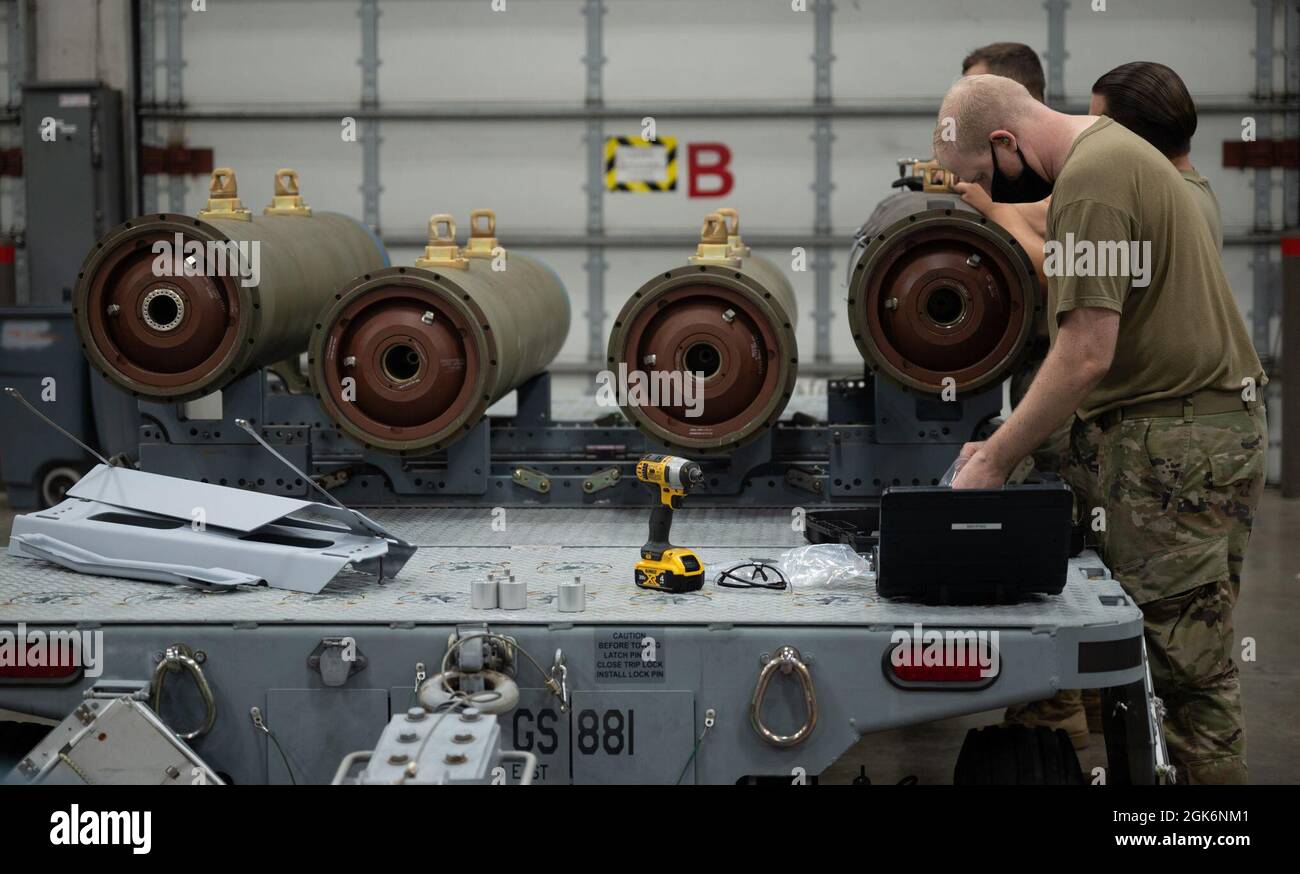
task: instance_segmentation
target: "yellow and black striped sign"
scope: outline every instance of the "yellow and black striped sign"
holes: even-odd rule
[[[677,150],[675,137],[660,137],[655,141],[647,141],[639,137],[620,137],[607,137],[605,148],[605,172],[607,191],[650,192],[675,191],[677,186]]]

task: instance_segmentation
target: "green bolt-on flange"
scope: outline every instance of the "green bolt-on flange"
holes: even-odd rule
[[[792,467],[786,470],[785,479],[791,486],[815,494],[822,494],[824,479],[820,470],[815,469],[811,470],[797,467]]]
[[[597,471],[583,481],[582,487],[584,491],[589,494],[603,490],[613,486],[617,483],[620,477],[620,470],[616,466]]]
[[[540,494],[545,494],[549,492],[551,487],[551,479],[539,471],[523,467],[518,467],[513,470],[512,478],[515,483]]]

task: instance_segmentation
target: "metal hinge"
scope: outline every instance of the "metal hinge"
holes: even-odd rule
[[[595,472],[585,479],[582,486],[584,492],[589,494],[601,491],[616,485],[619,480],[621,473],[619,467],[609,467]]]
[[[349,637],[323,638],[309,656],[307,661],[310,668],[319,672],[324,684],[329,687],[342,687],[351,675],[363,671],[368,664],[368,659],[360,650],[355,640]]]
[[[512,478],[515,483],[540,494],[545,494],[549,492],[551,487],[551,479],[539,471],[523,467],[515,467],[512,473]]]
[[[823,480],[820,469],[814,468],[810,470],[796,467],[792,467],[786,470],[785,478],[788,484],[796,488],[815,494],[821,494],[823,490]]]

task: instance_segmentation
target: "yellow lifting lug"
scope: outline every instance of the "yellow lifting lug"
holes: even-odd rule
[[[286,215],[311,216],[311,209],[303,200],[300,193],[298,172],[291,168],[281,168],[275,172],[274,193],[272,201],[264,210],[265,215]]]
[[[416,259],[414,263],[417,268],[440,268],[467,269],[469,262],[456,243],[456,226],[451,214],[435,214],[428,221],[428,243],[422,256]]]
[[[728,243],[727,224],[718,212],[707,214],[702,229],[696,255],[688,257],[688,263],[704,265],[709,264],[734,267],[740,266],[740,258],[732,254]]]
[[[905,179],[920,180],[921,190],[928,193],[954,193],[958,180],[957,176],[933,158],[926,160],[912,158],[899,160],[900,177]]]
[[[232,168],[220,167],[212,170],[208,199],[205,207],[197,212],[197,218],[214,218],[251,221],[251,210],[242,206],[238,194],[236,174]]]
[[[492,258],[494,252],[501,246],[495,234],[496,228],[496,221],[495,212],[490,209],[476,209],[471,211],[470,222],[470,235],[462,254],[468,258]]]
[[[724,207],[716,210],[717,214],[722,217],[727,229],[727,242],[729,253],[734,257],[745,258],[751,256],[751,249],[743,241],[740,235],[740,221],[737,209],[729,207]]]

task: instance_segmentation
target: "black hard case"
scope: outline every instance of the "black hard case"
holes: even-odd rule
[[[886,597],[910,597],[929,603],[1001,603],[1017,601],[1035,594],[1059,594],[1064,587],[1071,550],[1072,520],[1072,494],[1067,485],[1057,482],[986,489],[956,490],[945,487],[895,487],[884,490],[880,510],[880,537],[877,560],[879,593]]]

